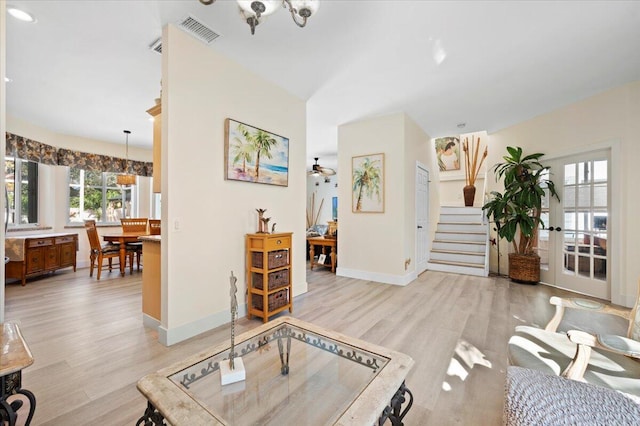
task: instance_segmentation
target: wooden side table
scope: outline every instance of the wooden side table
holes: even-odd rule
[[[308,237],[307,242],[309,243],[310,251],[309,250],[310,258],[310,269],[313,270],[313,267],[319,265],[330,267],[331,271],[335,273],[336,263],[337,265],[337,239],[333,238],[319,237]],[[315,252],[315,246],[319,246],[324,255],[325,247],[330,247],[330,253],[328,254],[330,257],[330,264],[323,263],[319,263],[314,260]]]
[[[12,322],[0,324],[2,328],[0,338],[0,419],[3,423],[7,421],[9,426],[15,426],[17,419],[18,411],[22,406],[23,402],[19,399],[8,403],[7,399],[12,395],[21,394],[25,396],[29,401],[29,413],[24,425],[29,426],[34,414],[36,405],[36,400],[33,393],[25,389],[21,389],[21,371],[32,364],[34,360],[30,351],[20,332],[18,325]]]

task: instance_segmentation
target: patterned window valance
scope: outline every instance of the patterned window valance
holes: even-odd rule
[[[6,135],[6,155],[9,156],[50,165],[59,165],[79,168],[90,171],[120,173],[127,171],[126,160],[121,158],[103,155],[75,151],[63,148],[58,148],[7,132]],[[153,176],[153,163],[129,160],[128,172],[134,174],[141,176]]]

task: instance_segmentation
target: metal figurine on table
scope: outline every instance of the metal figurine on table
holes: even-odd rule
[[[268,233],[268,229],[265,229],[263,220],[264,214],[266,211],[266,209],[256,209],[256,210],[258,214],[258,229],[257,233]]]
[[[229,359],[229,365],[232,370],[234,369],[234,363],[235,341],[235,324],[237,316],[237,287],[236,285],[237,279],[231,271],[230,284],[230,300],[231,310],[230,308],[231,316],[231,343]]]
[[[271,218],[264,218],[264,216],[261,220],[263,224],[262,229],[262,233],[268,234],[269,232],[269,220],[270,222]]]
[[[231,343],[228,363],[222,362],[220,366],[221,384],[224,385],[233,383],[244,380],[246,376],[244,366],[241,357],[235,357],[235,324],[237,317],[237,311],[238,307],[237,298],[237,280],[232,271],[230,278],[230,301],[231,323]]]

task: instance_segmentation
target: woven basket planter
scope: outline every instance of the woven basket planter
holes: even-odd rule
[[[521,254],[509,253],[509,277],[512,281],[525,284],[535,284],[539,282],[540,278],[540,257],[536,254]]]

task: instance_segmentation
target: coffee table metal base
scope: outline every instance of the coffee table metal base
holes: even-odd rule
[[[380,416],[377,425],[382,426],[389,420],[392,426],[401,426],[405,425],[402,421],[412,406],[413,402],[413,395],[404,382],[396,392],[388,405]],[[137,421],[136,426],[167,426],[163,416],[153,405],[151,402],[148,402],[144,415]],[[409,398],[406,407],[402,411],[402,406],[407,400],[407,394]]]
[[[2,423],[7,422],[9,426],[14,426],[17,421],[17,411],[22,407],[22,400],[15,400],[11,402],[6,401],[8,397],[19,394],[23,395],[29,400],[29,412],[24,425],[29,426],[34,415],[36,404],[36,400],[34,394],[30,391],[21,388],[21,370],[1,377],[0,378],[0,420]]]
[[[144,414],[136,423],[136,426],[165,426],[167,425],[161,413],[155,408],[151,402],[148,402],[148,404]]]

